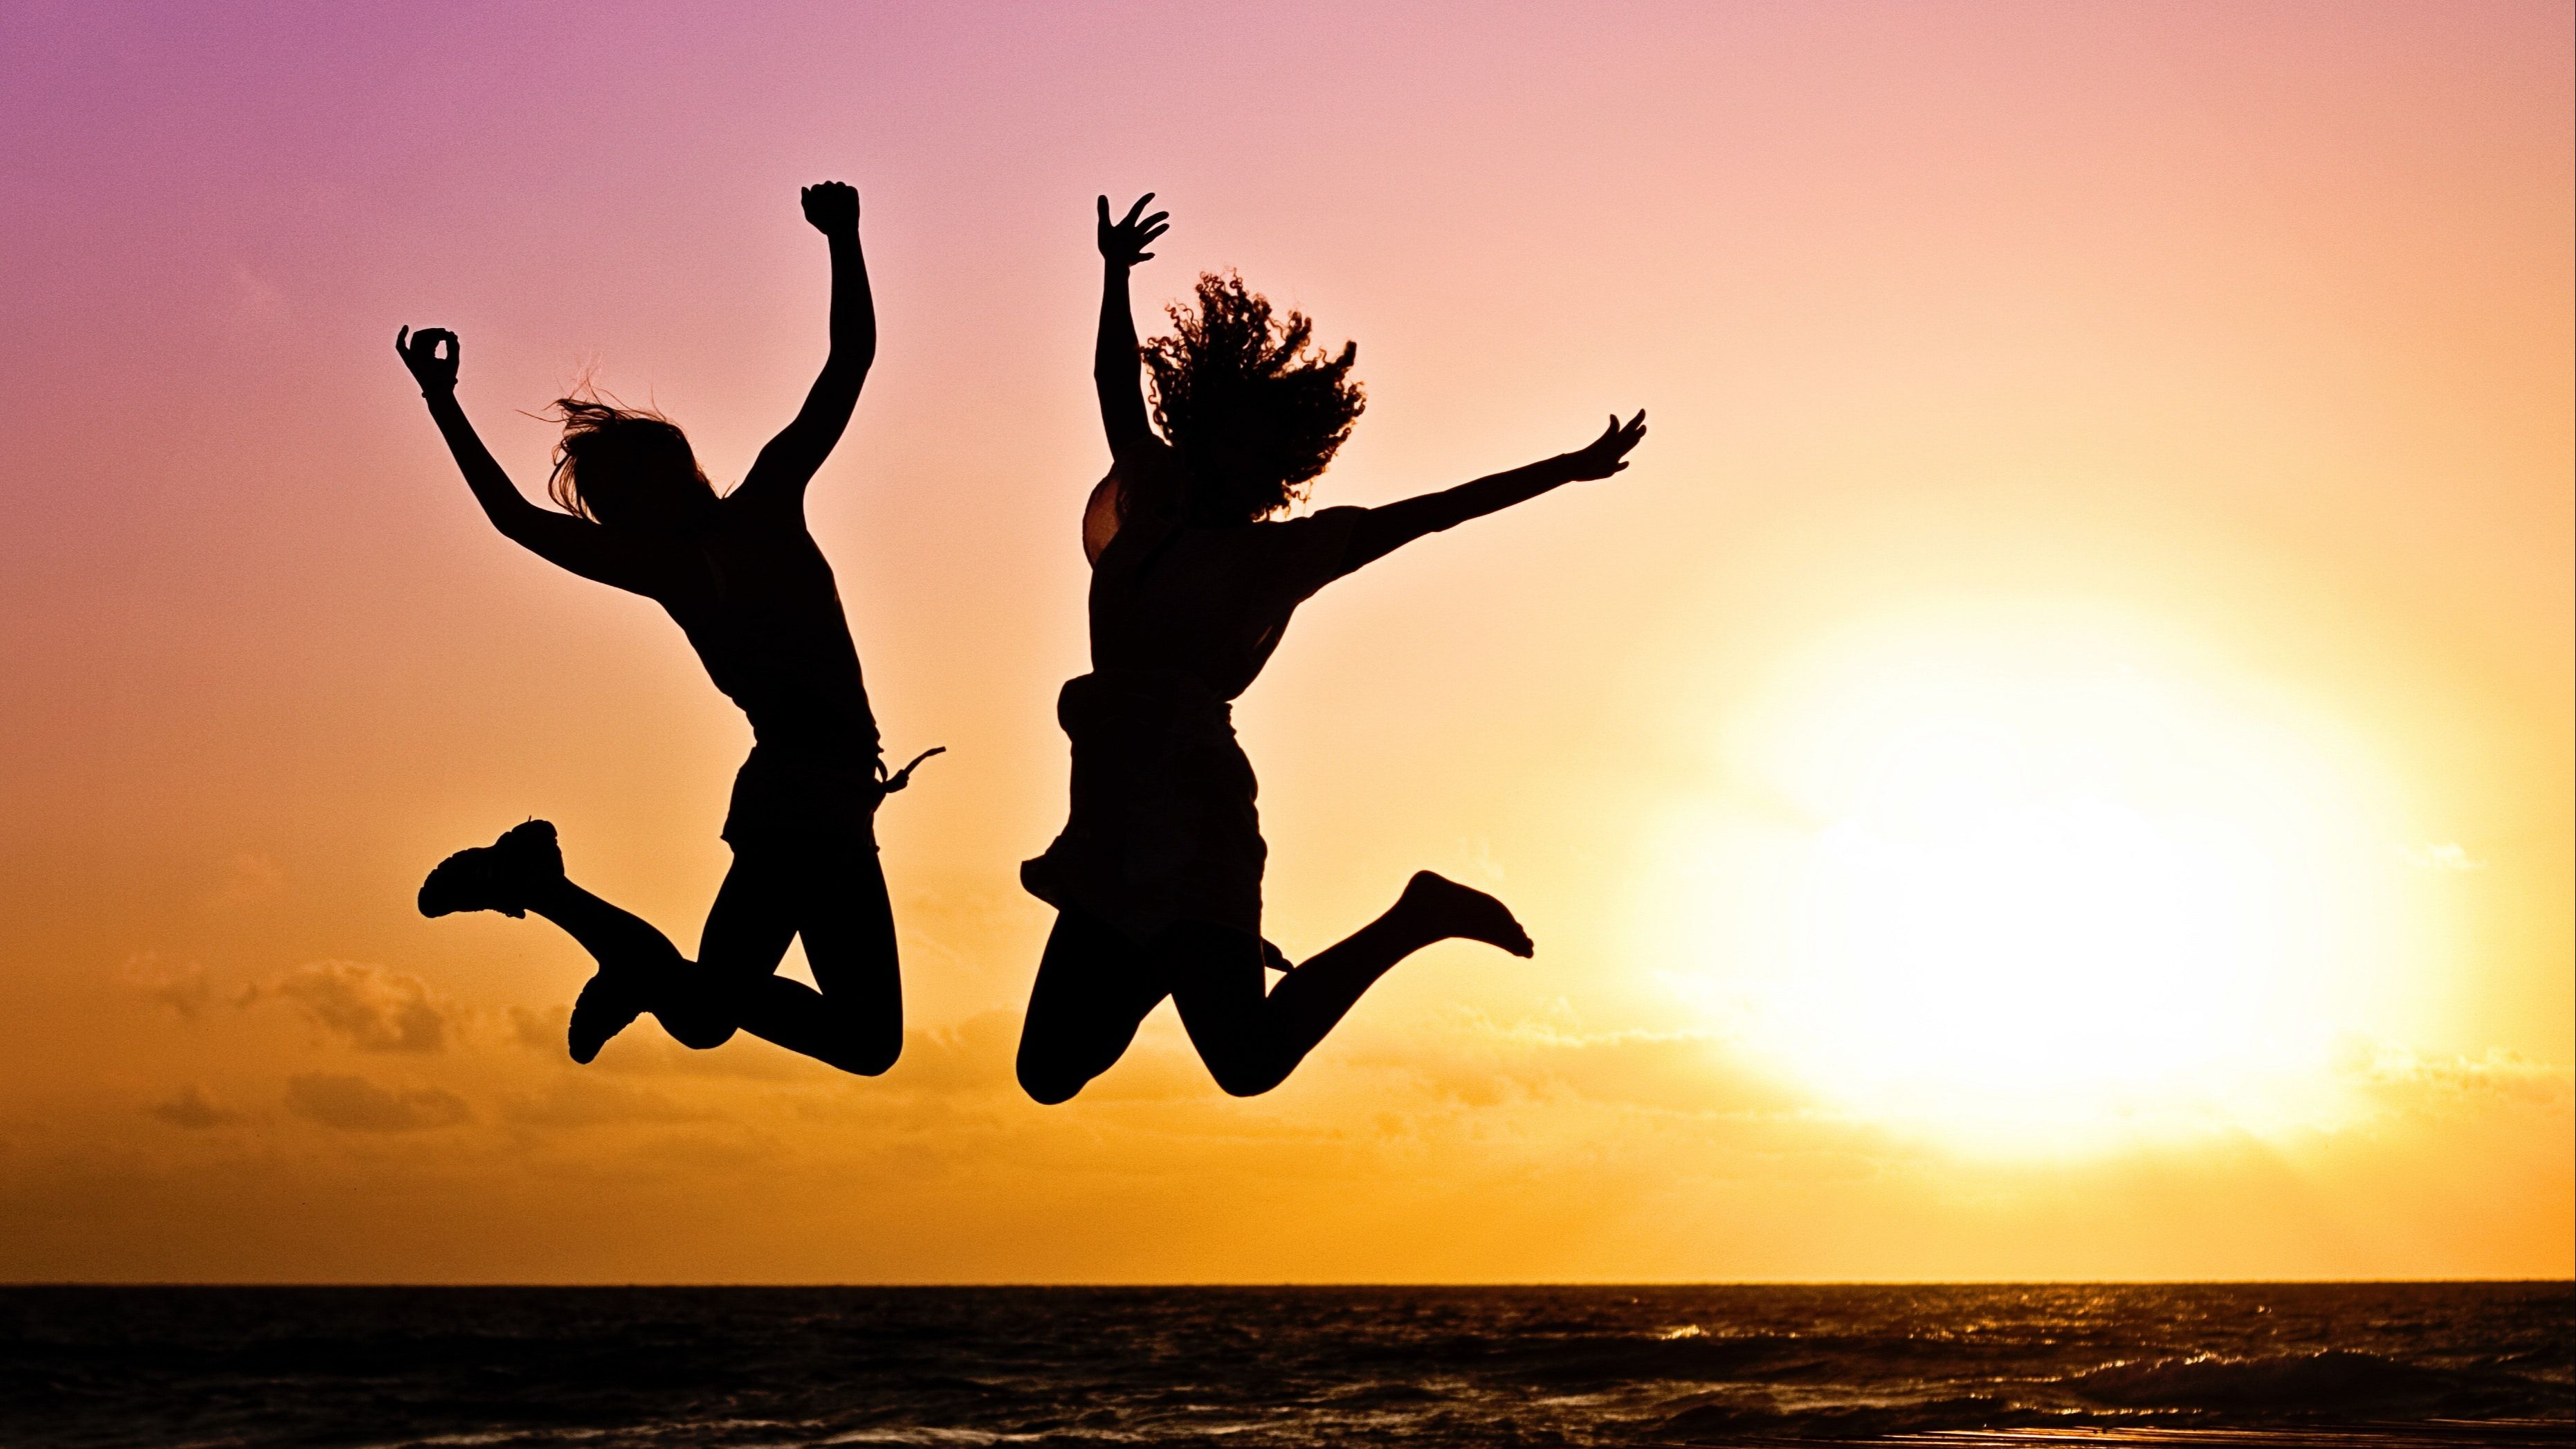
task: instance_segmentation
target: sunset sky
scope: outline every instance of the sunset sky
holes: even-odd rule
[[[112,6],[20,0],[0,14],[0,430],[15,517],[0,556],[0,1280],[1002,1281],[2520,1277],[2576,1272],[2576,263],[2576,14],[2565,3],[1455,5]],[[1216,1091],[1166,1008],[1123,1063],[1067,1107],[1029,1103],[1008,1066],[1049,910],[1016,886],[1066,805],[1054,690],[1085,667],[1079,509],[1107,462],[1090,394],[1093,196],[1157,191],[1174,227],[1136,277],[1140,322],[1220,267],[1357,343],[1370,406],[1314,502],[1374,504],[1581,445],[1614,407],[1652,414],[1634,468],[1414,546],[1309,603],[1236,717],[1263,784],[1270,936],[1299,956],[1346,934],[1427,867],[1505,896],[1540,945],[1531,962],[1453,942],[1399,967],[1281,1090],[1244,1102]],[[729,857],[716,834],[749,731],[657,608],[555,571],[495,535],[461,484],[389,344],[404,323],[463,335],[463,403],[525,488],[541,484],[553,431],[527,415],[582,379],[679,420],[722,484],[792,412],[823,353],[827,263],[795,188],[831,176],[859,187],[883,342],[855,423],[811,493],[892,755],[949,747],[880,818],[913,1032],[892,1074],[862,1081],[748,1040],[692,1055],[645,1022],[578,1069],[560,1043],[587,958],[542,922],[415,914],[426,867],[533,814],[559,823],[573,877],[691,943]]]

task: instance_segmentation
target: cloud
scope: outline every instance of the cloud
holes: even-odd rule
[[[2353,1046],[2345,1062],[2346,1069],[2376,1095],[2399,1106],[2456,1106],[2478,1101],[2513,1101],[2545,1106],[2563,1106],[2576,1096],[2576,1070],[2537,1062],[2508,1051],[2492,1049],[2481,1057],[2419,1055],[2405,1048],[2379,1042]]]
[[[293,1002],[315,1022],[364,1052],[441,1052],[449,1042],[452,1014],[417,977],[383,967],[348,961],[325,961],[307,964],[271,982],[252,987],[239,1000],[245,1007],[269,996]]]
[[[570,1010],[568,1006],[533,1008],[522,1005],[507,1006],[505,1017],[511,1040],[518,1045],[549,1055],[561,1055],[566,1053]]]
[[[289,1079],[286,1098],[289,1111],[325,1126],[341,1130],[386,1132],[416,1130],[454,1125],[471,1120],[472,1112],[463,1099],[441,1089],[417,1086],[394,1091],[355,1075],[307,1074]]]
[[[155,952],[143,952],[128,958],[122,971],[126,980],[183,1018],[193,1020],[211,999],[211,988],[204,966],[193,961],[179,964],[166,963]]]
[[[1013,1067],[1022,1014],[1011,1009],[981,1012],[944,1028],[908,1030],[903,1057],[887,1079],[890,1086],[955,1095],[1007,1090],[1018,1093]]]
[[[1638,1030],[1588,1033],[1551,1024],[1532,1022],[1506,1026],[1472,1015],[1438,1037],[1407,1042],[1399,1052],[1381,1048],[1353,1054],[1356,1064],[1400,1070],[1437,1096],[1470,1107],[1485,1107],[1516,1099],[1578,1099],[1606,1105],[1695,1115],[1796,1112],[1802,1105],[1795,1096],[1749,1072],[1733,1060],[1722,1037],[1699,1031],[1658,1032]]]
[[[541,1093],[516,1094],[503,1100],[502,1116],[513,1123],[544,1128],[580,1128],[641,1123],[666,1123],[706,1119],[713,1114],[684,1106],[651,1089],[585,1076],[560,1078]]]
[[[2487,869],[2487,862],[2473,857],[2458,842],[2436,842],[2417,849],[2401,847],[2401,851],[2411,863],[2422,869],[2464,873]]]
[[[241,851],[230,859],[223,882],[205,897],[204,905],[217,910],[238,909],[275,897],[285,889],[285,872],[272,858],[257,852]]]
[[[1660,1032],[1640,1030],[1582,1034],[1555,1032],[1542,1027],[1522,1027],[1505,1035],[1521,1070],[1551,1081],[1567,1093],[1598,1102],[1691,1113],[1793,1110],[1800,1105],[1793,1095],[1752,1075],[1729,1058],[1724,1040],[1710,1033],[1693,1031]]]
[[[240,1120],[240,1114],[220,1107],[198,1086],[191,1084],[169,1099],[144,1108],[147,1114],[167,1124],[185,1129],[203,1129],[226,1125]]]

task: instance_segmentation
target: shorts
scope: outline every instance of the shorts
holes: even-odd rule
[[[860,845],[875,851],[874,816],[887,791],[875,759],[819,755],[757,742],[736,777],[721,837],[737,851],[773,846],[797,849],[836,848]]]
[[[1059,696],[1059,720],[1071,741],[1072,774],[1068,823],[1044,853],[1021,866],[1022,887],[1060,910],[1077,910],[1143,944],[1177,921],[1196,921],[1259,939],[1266,846],[1260,834],[1256,780],[1232,730],[1228,703],[1191,679],[1175,674],[1093,674],[1069,681]]]

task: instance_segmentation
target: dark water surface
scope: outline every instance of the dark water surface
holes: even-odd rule
[[[1937,1444],[2463,1445],[2576,1443],[2576,1288],[2562,1284],[1829,1287],[1118,1289],[0,1288],[0,1446],[203,1445],[780,1446],[797,1445],[1679,1445],[1871,1440]]]

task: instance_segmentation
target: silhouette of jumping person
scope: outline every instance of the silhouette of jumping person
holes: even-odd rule
[[[1097,237],[1105,274],[1093,377],[1114,465],[1091,495],[1083,522],[1092,671],[1064,685],[1057,712],[1073,748],[1069,821],[1044,854],[1022,865],[1023,886],[1059,910],[1038,970],[1016,1062],[1020,1084],[1039,1103],[1062,1103],[1120,1058],[1145,1016],[1168,994],[1216,1083],[1233,1096],[1260,1094],[1282,1081],[1378,978],[1411,953],[1445,938],[1476,939],[1526,957],[1534,947],[1500,900],[1427,871],[1415,874],[1388,912],[1293,968],[1260,937],[1263,861],[1254,776],[1230,725],[1230,704],[1262,670],[1296,606],[1325,585],[1414,540],[1580,480],[1610,477],[1645,433],[1643,412],[1576,452],[1379,508],[1331,507],[1292,521],[1272,521],[1328,464],[1364,405],[1351,343],[1334,356],[1311,348],[1312,322],[1293,310],[1283,322],[1235,276],[1202,275],[1193,313],[1174,307],[1175,332],[1142,349],[1161,435],[1149,426],[1129,302],[1128,273],[1168,224],[1145,196],[1117,222],[1099,199]],[[1265,966],[1287,974],[1265,994]]]
[[[802,190],[803,215],[829,240],[832,275],[829,356],[797,416],[765,446],[738,488],[717,494],[680,429],[657,414],[579,398],[557,400],[564,428],[548,490],[563,512],[531,504],[486,450],[455,399],[459,341],[443,328],[399,333],[396,343],[471,490],[501,534],[565,570],[654,600],[679,624],[715,683],[750,719],[756,742],[737,776],[723,833],[735,856],[708,916],[694,963],[653,926],[568,881],[552,824],[533,820],[439,864],[420,888],[419,909],[433,917],[467,909],[538,914],[565,929],[597,959],[598,971],[578,997],[569,1026],[570,1055],[584,1064],[643,1010],[689,1047],[715,1047],[739,1028],[853,1073],[877,1075],[897,1059],[903,1027],[896,935],[873,832],[873,813],[921,761],[889,776],[831,568],[805,526],[804,490],[845,430],[876,351],[876,325],[859,235],[859,196],[849,185],[829,181]],[[802,935],[819,992],[775,973],[792,938]]]

